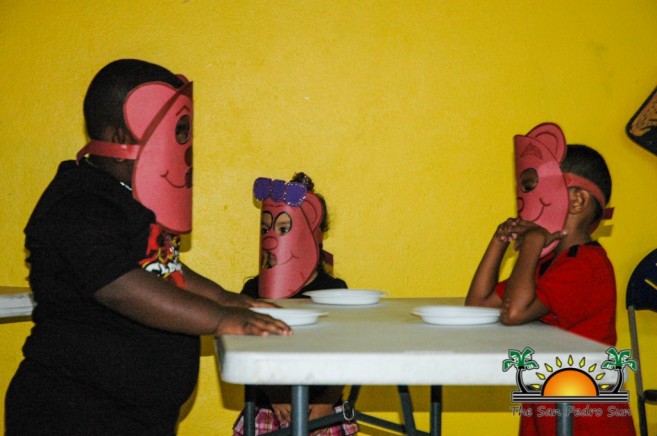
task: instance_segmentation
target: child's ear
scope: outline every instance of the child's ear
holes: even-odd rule
[[[136,142],[135,138],[122,126],[119,126],[114,129],[110,128],[111,142],[119,144],[132,144]]]
[[[583,189],[575,188],[569,188],[569,200],[568,213],[573,214],[578,214],[586,210],[588,206],[593,199],[589,192]]]

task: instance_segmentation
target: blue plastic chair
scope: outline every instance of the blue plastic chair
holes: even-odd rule
[[[648,436],[647,425],[646,404],[657,405],[657,389],[644,389],[642,373],[644,366],[640,358],[639,345],[639,335],[636,320],[636,311],[643,310],[650,310],[657,313],[657,248],[642,259],[633,272],[629,280],[626,297],[626,302],[631,340],[632,354],[637,363],[637,369],[634,375],[639,416],[640,432],[641,436]]]

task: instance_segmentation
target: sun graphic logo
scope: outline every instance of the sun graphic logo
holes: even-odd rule
[[[532,357],[535,351],[529,347],[525,347],[523,351],[512,349],[508,350],[508,358],[503,361],[502,369],[506,372],[512,367],[516,369],[516,383],[519,390],[512,392],[512,401],[526,403],[550,402],[555,403],[588,402],[586,403],[629,402],[629,392],[621,390],[625,379],[624,371],[627,367],[636,372],[637,362],[632,359],[630,350],[617,351],[613,346],[606,350],[607,360],[603,361],[598,370],[597,364],[587,365],[586,359],[582,358],[576,362],[571,355],[564,361],[556,356],[554,364],[544,363],[545,372],[540,372],[540,365]],[[527,382],[528,373],[533,369],[535,382]],[[613,378],[613,382],[607,383],[603,382],[604,378]],[[612,372],[612,376],[608,377],[608,371]]]

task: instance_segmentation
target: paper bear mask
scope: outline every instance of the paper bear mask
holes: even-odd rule
[[[515,152],[515,165],[517,204],[518,215],[521,219],[532,222],[544,228],[550,232],[555,232],[562,229],[567,218],[569,195],[566,180],[560,166],[565,156],[567,147],[564,134],[556,124],[544,123],[535,127],[526,136],[518,135],[514,136]],[[555,248],[558,240],[543,249],[541,256],[545,255]]]
[[[136,144],[121,144],[97,140],[92,140],[76,155],[79,161],[86,153],[108,157],[135,160],[131,184],[133,197],[143,205],[154,212],[157,222],[166,230],[175,234],[182,234],[190,232],[192,228],[192,172],[193,156],[192,152],[193,84],[180,76],[185,83],[182,87],[177,89],[167,83],[159,82],[148,82],[135,87],[127,96],[123,106],[124,119],[130,133],[136,140]]]
[[[260,251],[259,294],[260,298],[287,298],[298,293],[311,278],[319,263],[322,234],[320,226],[324,214],[322,204],[317,196],[307,191],[305,185],[293,182],[287,183],[281,180],[273,180],[266,178],[257,178],[254,184],[254,195],[257,200],[262,202]]]

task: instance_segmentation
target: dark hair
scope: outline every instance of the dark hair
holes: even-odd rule
[[[572,145],[568,144],[565,158],[560,167],[564,173],[571,173],[584,178],[592,182],[599,187],[607,203],[611,199],[612,185],[611,176],[605,160],[599,152],[585,145],[575,144]],[[597,209],[596,217],[600,218],[603,211],[601,206],[596,200]]]
[[[128,132],[123,113],[123,106],[126,98],[130,91],[144,83],[156,81],[165,82],[177,88],[183,86],[183,81],[170,71],[160,66],[140,60],[130,59],[121,59],[110,63],[101,69],[96,75],[90,84],[84,100],[84,113],[87,131],[90,138],[95,139],[101,139],[107,128],[121,128]]]
[[[303,172],[295,173],[290,181],[293,182],[300,183],[306,186],[307,191],[312,192],[319,199],[323,209],[323,216],[322,220],[320,224],[320,229],[324,234],[329,230],[328,213],[326,202],[322,195],[314,192],[314,184],[312,180],[308,175]]]

